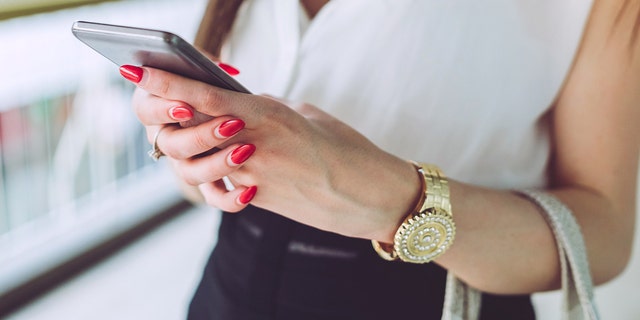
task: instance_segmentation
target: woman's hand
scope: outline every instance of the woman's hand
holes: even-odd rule
[[[390,242],[397,227],[419,196],[420,186],[419,177],[412,165],[381,150],[356,131],[312,105],[290,103],[270,97],[235,93],[152,68],[130,69],[139,75],[137,84],[139,88],[134,97],[134,108],[141,122],[146,126],[150,140],[161,126],[190,120],[197,111],[215,118],[192,127],[167,126],[158,137],[158,147],[171,159],[178,175],[189,184],[198,185],[208,204],[232,212],[242,210],[248,202],[305,224],[341,234]],[[228,192],[221,180],[226,175],[237,189]],[[212,148],[220,149],[211,153]]]

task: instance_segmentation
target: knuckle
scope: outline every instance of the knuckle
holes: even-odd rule
[[[171,158],[179,160],[183,160],[187,158],[183,152],[182,148],[176,148],[174,143],[171,143],[171,138],[167,135],[162,135],[158,140],[158,147],[162,152],[165,155]],[[154,142],[149,142],[152,143]]]
[[[171,91],[171,83],[172,82],[167,79],[163,78],[160,79],[156,86],[156,91],[158,96],[164,97],[168,96]]]
[[[194,186],[198,186],[201,182],[196,179],[192,175],[188,174],[188,173],[183,166],[177,166],[176,169],[176,173],[183,181],[189,185]]]
[[[227,174],[223,168],[221,168],[220,164],[215,161],[209,161],[206,163],[206,167],[203,168],[206,170],[206,177],[203,177],[208,181],[216,181],[220,179],[221,179]]]
[[[142,89],[137,88],[131,100],[131,105],[134,113],[139,120],[144,123],[145,119],[145,110],[147,94],[141,90]]]
[[[195,147],[199,150],[208,150],[214,147],[213,143],[210,141],[213,136],[213,135],[204,134],[202,130],[194,130],[192,136]]]
[[[167,156],[171,158],[179,160],[183,160],[187,158],[182,151],[178,149],[168,148],[164,148],[160,147],[160,150]]]
[[[317,111],[317,108],[312,105],[305,103],[301,103],[297,105],[295,110],[296,110],[301,114],[305,116],[312,116],[316,115]]]
[[[195,186],[199,185],[201,182],[193,177],[189,176],[183,176],[182,178],[184,182],[188,184],[188,185]]]
[[[202,102],[205,107],[213,106],[223,104],[225,99],[224,98],[224,94],[219,89],[215,88],[208,88],[204,91],[203,95]]]
[[[207,205],[212,207],[219,208],[221,209],[218,203],[219,202],[217,197],[210,194],[205,194],[204,196],[205,202]]]

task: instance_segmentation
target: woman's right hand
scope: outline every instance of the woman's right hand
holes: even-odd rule
[[[133,80],[143,91],[136,92],[134,106],[141,122],[147,127],[149,140],[163,127],[158,139],[158,148],[175,161],[176,174],[187,184],[199,186],[207,204],[229,212],[240,211],[250,202],[256,206],[279,214],[296,221],[321,229],[349,236],[390,242],[402,217],[414,206],[420,191],[419,177],[412,164],[381,149],[350,126],[318,108],[306,103],[296,103],[267,96],[243,94],[222,89],[153,68],[128,67],[141,75]],[[216,118],[192,127],[181,128],[177,123],[192,118],[196,110]],[[230,124],[246,122],[246,126],[239,133],[229,129]],[[227,191],[222,177],[228,177],[236,189]],[[219,148],[215,153],[207,152],[213,148]]]
[[[170,112],[169,117],[183,127],[192,127],[210,121],[213,117],[197,111],[185,103],[176,103],[176,106]],[[205,199],[198,187],[190,185],[180,179],[180,187],[186,199],[196,204],[205,202]],[[139,87],[136,86],[133,97],[133,107],[140,119],[140,113],[138,111],[144,105],[150,102],[150,98],[160,98],[151,95]],[[221,62],[219,58],[210,54],[203,50],[199,51],[206,56],[223,70],[230,76],[235,76],[240,73],[238,69],[228,64]],[[145,125],[146,130],[149,142],[153,144],[154,142],[151,137],[156,135],[151,132],[156,132],[162,128],[162,125]],[[177,160],[168,157],[168,160],[175,173]],[[121,72],[124,77],[135,82],[130,76],[136,77],[139,75],[126,75],[127,71],[122,69]],[[237,123],[233,126],[229,124],[225,125],[227,131],[231,130],[241,124]]]
[[[197,111],[186,103],[178,101],[170,101],[160,97],[152,95],[136,86],[133,96],[132,105],[139,119],[145,127],[149,143],[153,145],[156,134],[162,134],[157,131],[162,129],[165,133],[176,129],[178,125],[182,127],[195,127],[189,131],[200,145],[211,151],[243,129],[245,124],[242,120],[229,117],[213,117]],[[194,203],[202,203],[206,200],[198,187],[189,184],[180,179],[180,187],[186,199]],[[219,67],[232,76],[239,74],[238,70],[209,56]],[[178,161],[175,157],[166,157],[175,173]],[[141,112],[147,105],[159,111],[149,117],[148,113]],[[135,82],[136,75],[128,75],[126,70],[121,69],[121,73],[128,79]],[[167,103],[175,105],[167,111],[163,112]],[[210,140],[210,134],[212,126],[214,129],[214,140]],[[239,189],[236,193],[240,192],[244,189]]]

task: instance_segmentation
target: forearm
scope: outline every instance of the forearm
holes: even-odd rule
[[[484,291],[507,294],[526,293],[556,289],[560,284],[560,270],[558,254],[553,233],[536,205],[514,192],[490,190],[450,181],[454,220],[457,226],[456,240],[450,250],[435,261],[471,285]],[[633,215],[626,212],[612,213],[616,208],[612,208],[606,198],[592,191],[575,187],[569,187],[550,191],[572,209],[582,230],[587,248],[592,274],[596,283],[604,282],[619,273],[624,267],[628,258],[633,230]]]

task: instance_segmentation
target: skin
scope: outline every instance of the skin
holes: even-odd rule
[[[329,0],[302,0],[299,2],[301,2],[307,14],[310,18],[314,18],[316,15],[325,4],[329,2]]]
[[[170,159],[178,175],[187,183],[198,187],[208,205],[232,212],[240,211],[245,206],[236,199],[248,186],[259,186],[251,203],[308,225],[347,236],[391,242],[397,227],[418,198],[420,182],[414,168],[408,162],[380,149],[347,125],[309,104],[287,102],[270,97],[229,92],[155,69],[146,68],[134,97],[134,107],[141,122],[147,126],[150,141],[160,125],[175,123],[168,110],[179,104],[217,118],[193,127],[168,126],[159,137],[159,147]],[[592,275],[596,284],[606,282],[622,272],[629,261],[635,223],[636,181],[640,148],[640,37],[638,33],[640,0],[596,0],[577,58],[552,111],[553,158],[550,170],[552,184],[548,190],[572,209],[585,238]],[[556,289],[560,286],[559,263],[553,235],[536,206],[514,193],[460,183],[450,179],[454,219],[457,225],[456,242],[436,262],[476,288],[489,292],[506,294],[527,293]],[[247,126],[232,138],[220,139],[212,134],[217,126],[228,119],[242,119]],[[229,153],[245,143],[254,144],[258,149],[244,164],[236,165],[229,161]],[[227,175],[237,188],[228,192],[219,180]],[[192,157],[217,146],[221,151],[205,157]]]

